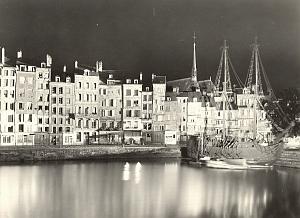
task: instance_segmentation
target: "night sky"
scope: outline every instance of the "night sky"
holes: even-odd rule
[[[25,0],[0,0],[0,46],[5,46],[9,56],[16,56],[17,49],[22,49],[24,56],[39,62],[49,53],[53,56],[56,74],[63,64],[73,65],[73,61],[77,60],[81,63],[94,66],[97,60],[103,60],[105,69],[116,69],[124,71],[129,77],[136,76],[141,70],[149,79],[152,72],[167,76],[168,80],[190,76],[192,64],[193,32],[197,34],[197,53],[198,79],[208,79],[211,75],[214,81],[220,57],[220,48],[225,38],[229,42],[231,59],[243,82],[249,65],[251,52],[250,45],[257,35],[259,43],[264,66],[274,88],[299,87],[300,81],[300,0],[294,0]]]

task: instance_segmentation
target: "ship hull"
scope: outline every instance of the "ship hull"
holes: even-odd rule
[[[254,142],[246,142],[244,143],[238,143],[235,147],[231,148],[227,148],[208,146],[206,148],[206,155],[215,158],[227,159],[230,160],[241,159],[245,160],[248,165],[252,164],[255,165],[259,164],[260,165],[269,165],[274,163],[279,157],[282,151],[283,147],[283,143],[281,142],[277,143],[273,145],[263,146]]]

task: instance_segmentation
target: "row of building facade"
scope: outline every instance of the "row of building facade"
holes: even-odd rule
[[[198,81],[197,76],[195,52],[195,43],[192,77],[173,81],[167,81],[166,77],[152,74],[151,83],[145,85],[142,72],[138,79],[121,79],[119,73],[103,70],[102,61],[97,61],[95,67],[84,67],[76,61],[70,71],[64,66],[62,74],[75,76],[67,76],[63,79],[56,75],[52,81],[52,59],[48,54],[45,61],[38,66],[29,65],[25,62],[21,51],[18,52],[15,64],[11,64],[6,60],[4,47],[1,52],[0,75],[0,146],[25,145],[75,145],[98,144],[145,144],[149,143],[170,144],[175,144],[186,141],[190,135],[210,134],[216,137],[222,137],[222,132],[226,131],[242,140],[253,137],[254,113],[253,109],[255,100],[251,87],[239,89],[231,92],[232,104],[222,109],[222,97],[211,80]],[[262,138],[269,139],[271,132],[271,127],[263,110],[258,110],[258,117],[259,121],[258,131]]]

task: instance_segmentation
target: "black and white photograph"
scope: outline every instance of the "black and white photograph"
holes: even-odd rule
[[[295,218],[300,217],[300,0],[0,0],[0,218]]]

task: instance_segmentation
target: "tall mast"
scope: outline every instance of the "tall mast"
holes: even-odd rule
[[[254,98],[254,139],[256,138],[257,134],[257,110],[258,92],[258,88],[259,72],[259,68],[258,53],[258,49],[257,38],[256,36],[255,41],[253,47],[254,47],[255,57],[255,81]]]
[[[224,45],[223,49],[224,53],[224,75],[223,92],[223,132],[223,139],[225,139],[226,134],[227,136],[226,119],[226,113],[225,115],[226,110],[226,106],[227,88],[227,78],[228,68],[227,51],[228,48],[226,40],[224,40]]]
[[[193,62],[192,71],[191,75],[192,81],[197,82],[197,73],[196,58],[196,38],[195,33],[194,31],[193,41],[194,39],[193,48]]]

